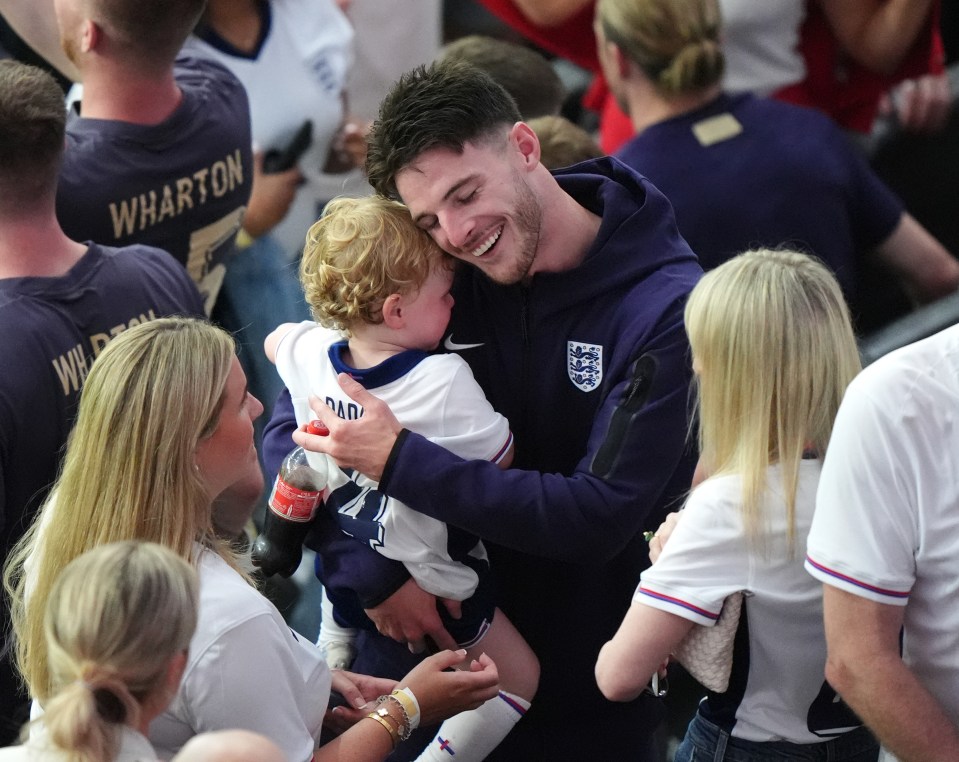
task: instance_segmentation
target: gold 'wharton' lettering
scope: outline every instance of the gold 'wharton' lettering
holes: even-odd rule
[[[132,235],[204,204],[211,195],[218,199],[244,183],[243,165],[241,151],[237,149],[209,167],[201,168],[189,176],[178,178],[171,184],[164,184],[160,189],[152,189],[123,200],[109,203],[115,240]]]
[[[155,312],[151,309],[146,312],[132,317],[126,322],[113,326],[106,332],[92,334],[89,338],[89,352],[84,349],[83,345],[79,344],[57,357],[52,359],[52,364],[61,384],[62,389],[65,396],[79,392],[88,373],[89,365],[100,353],[107,343],[125,330],[132,327],[156,318]]]
[[[78,392],[88,372],[87,360],[81,343],[77,345],[59,357],[53,359],[53,365],[62,386],[64,395]]]

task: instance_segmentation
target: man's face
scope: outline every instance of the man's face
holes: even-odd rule
[[[522,169],[522,161],[516,143],[504,135],[502,142],[467,144],[462,154],[443,147],[427,150],[396,175],[397,190],[418,226],[427,231],[440,247],[452,255],[479,268],[494,281],[505,285],[520,282],[532,274],[539,244],[542,212],[539,202]]]

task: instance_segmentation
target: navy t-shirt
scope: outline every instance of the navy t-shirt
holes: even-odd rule
[[[808,109],[746,94],[735,96],[722,95],[700,109],[651,125],[621,148],[616,156],[648,178],[673,204],[678,228],[707,271],[749,248],[786,246],[818,256],[834,271],[848,299],[856,298],[857,260],[891,235],[903,212],[902,204],[872,171],[862,155],[828,117]]]
[[[6,358],[0,380],[0,545],[4,558],[10,546],[22,534],[55,477],[64,445],[75,415],[80,388],[95,357],[111,339],[130,326],[158,317],[172,315],[203,316],[202,298],[182,267],[164,251],[140,246],[114,249],[91,244],[86,254],[65,275],[58,277],[27,277],[0,279],[0,355]]]
[[[233,252],[252,184],[252,144],[248,99],[240,82],[220,64],[186,56],[177,60],[175,78],[184,98],[172,115],[157,125],[141,125],[122,121],[87,118],[71,111],[67,126],[67,143],[57,196],[57,215],[64,230],[73,240],[91,240],[108,246],[124,246],[136,243],[154,246],[169,252],[184,265],[204,296],[208,314],[224,277],[224,260]]]

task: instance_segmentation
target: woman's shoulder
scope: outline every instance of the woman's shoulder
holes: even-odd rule
[[[208,626],[215,622],[217,630],[233,627],[247,620],[260,616],[272,616],[276,610],[266,597],[253,586],[219,554],[209,548],[204,548],[198,552],[197,565],[200,587],[200,599],[199,614],[200,624]]]
[[[731,510],[738,507],[741,503],[742,487],[742,479],[740,475],[727,473],[708,477],[691,491],[687,500],[686,508],[708,507],[712,510],[727,508]]]

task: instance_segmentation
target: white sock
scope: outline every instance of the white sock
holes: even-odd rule
[[[317,644],[328,665],[332,669],[348,669],[356,654],[355,642],[358,634],[355,629],[343,626],[334,620],[333,606],[324,588],[322,598],[322,615],[320,629]]]
[[[515,695],[501,691],[498,696],[489,700],[475,710],[463,712],[445,721],[441,726],[437,735],[416,760],[419,762],[481,762],[505,737],[530,707],[530,702]]]

